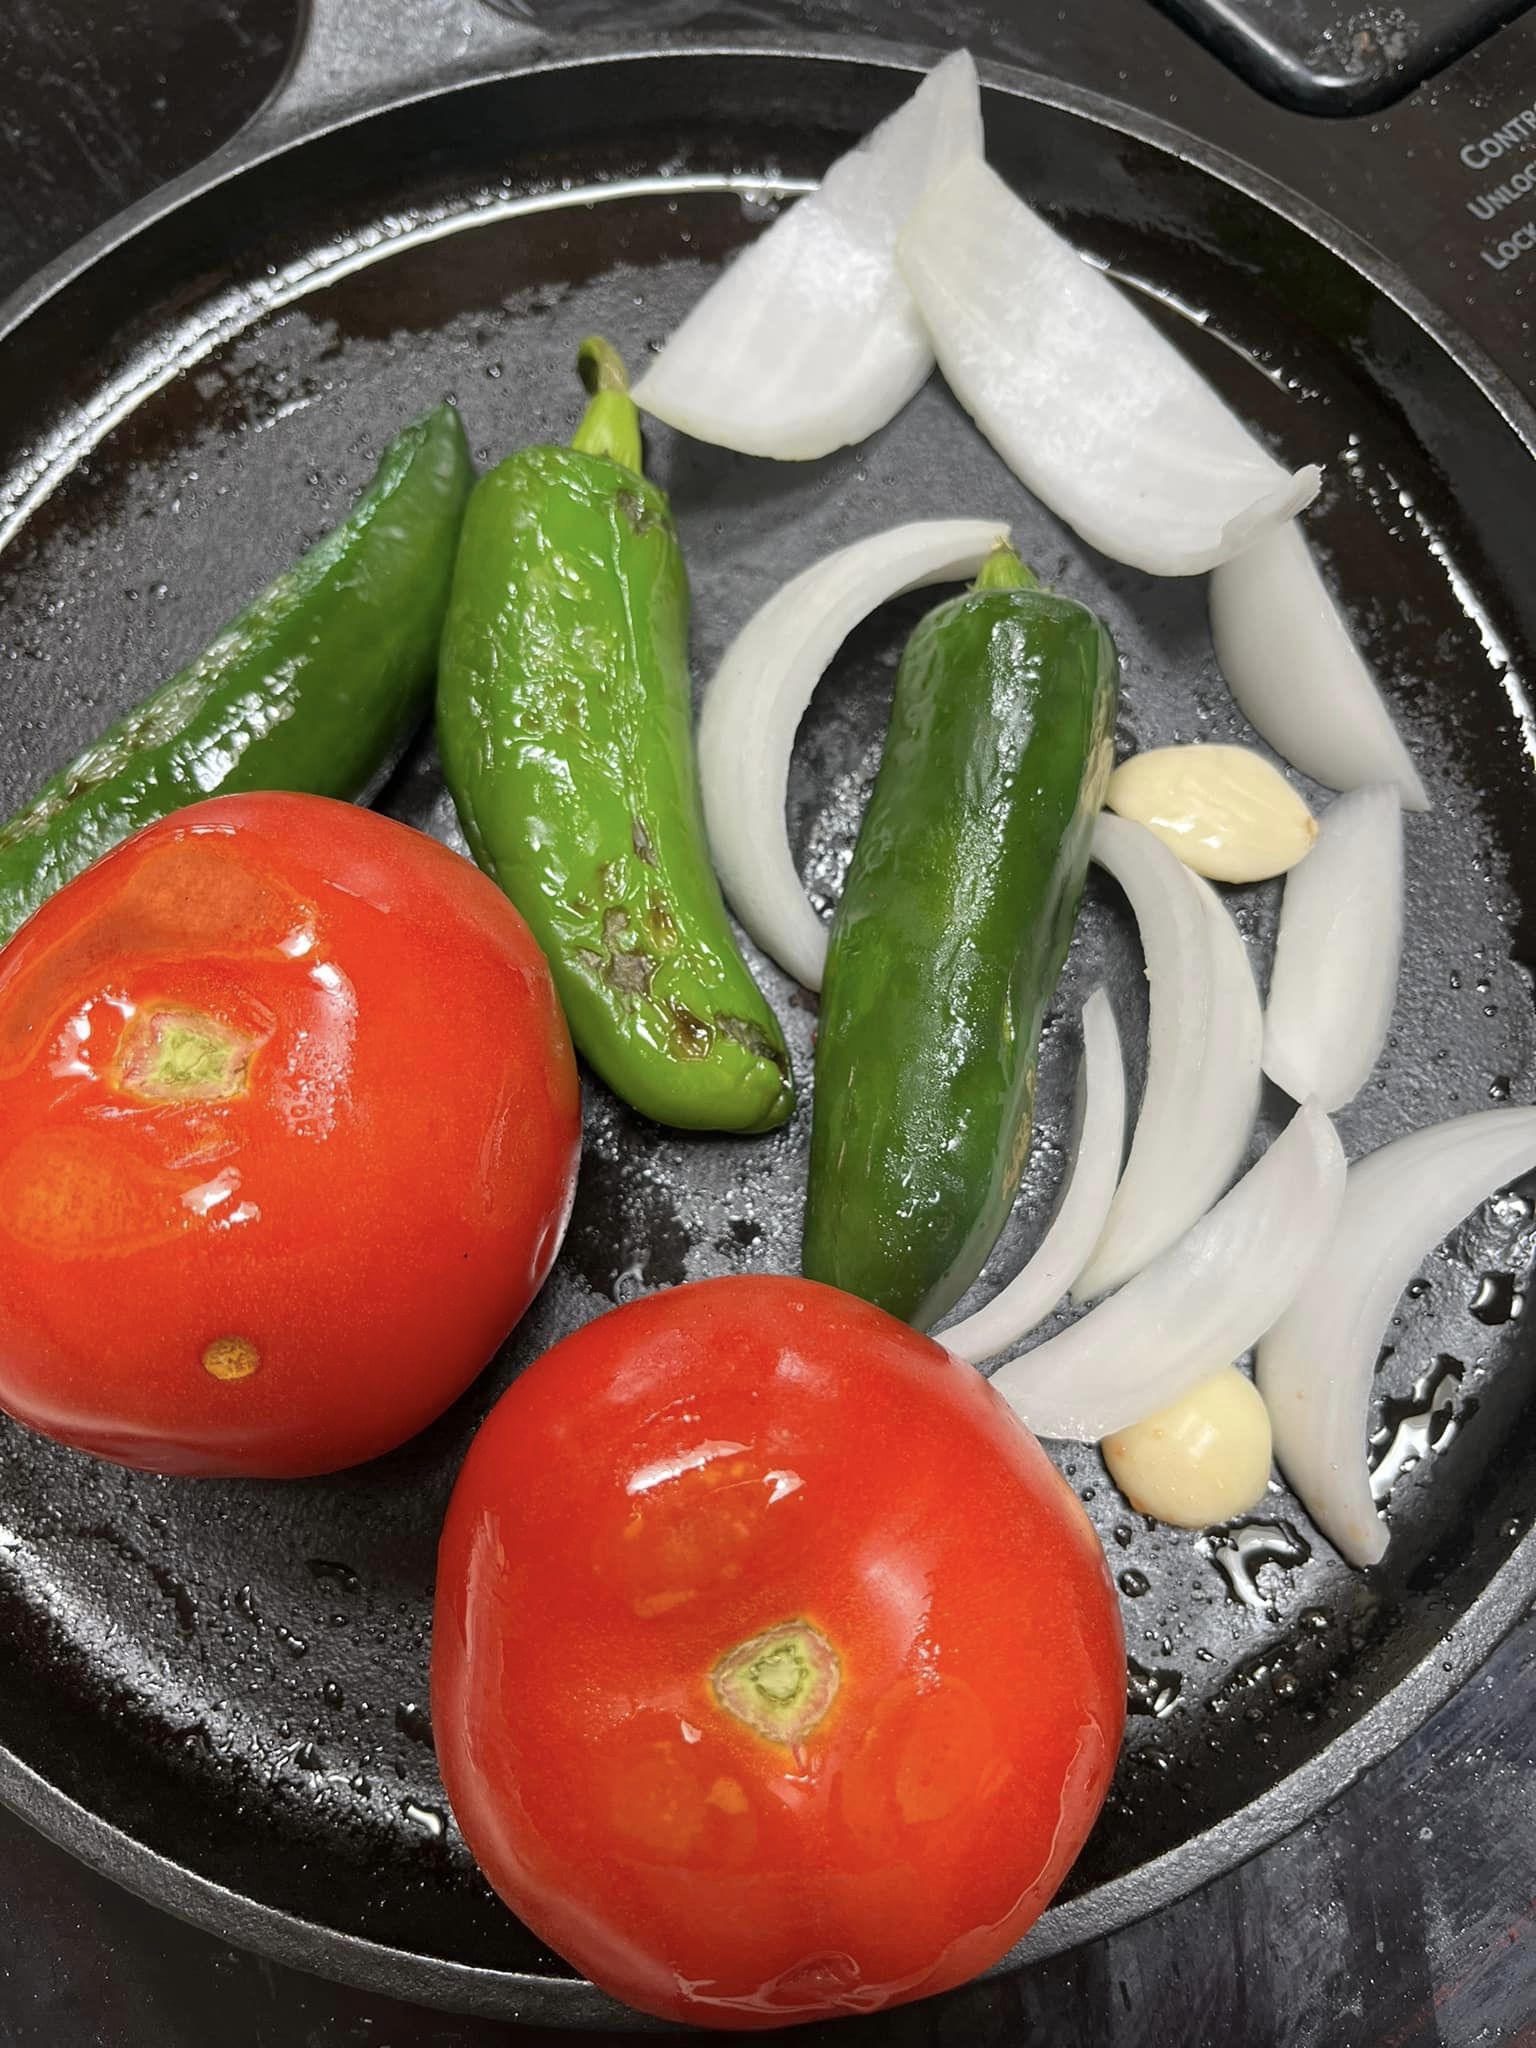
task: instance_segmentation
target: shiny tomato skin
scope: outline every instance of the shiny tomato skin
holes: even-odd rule
[[[985,1970],[1045,1908],[1100,1809],[1124,1726],[1125,1664],[1118,1610],[1101,1547],[1075,1496],[985,1379],[933,1342],[855,1298],[798,1278],[746,1277],[688,1284],[610,1312],[545,1353],[504,1396],[475,1439],[451,1501],[440,1547],[432,1678],[434,1728],[445,1784],[466,1839],[491,1882],[526,1923],[596,1982],[631,2005],[672,2020],[755,2029],[874,2009],[938,1992]],[[738,1644],[769,1644],[794,1676],[784,1630],[810,1646],[804,1726],[793,1741],[767,1736],[722,1703],[720,1666]],[[840,1680],[827,1705],[821,1644],[835,1656]]]
[[[363,809],[315,797],[264,793],[221,798],[180,811],[125,842],[42,906],[0,955],[0,1406],[31,1427],[104,1458],[161,1472],[292,1477],[330,1471],[386,1452],[433,1419],[479,1373],[545,1278],[569,1215],[579,1143],[579,1092],[571,1046],[545,961],[515,909],[469,862],[414,830]]]

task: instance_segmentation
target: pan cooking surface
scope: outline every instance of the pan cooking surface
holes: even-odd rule
[[[458,95],[463,112],[404,115],[339,177],[296,173],[233,275],[208,264],[119,320],[87,307],[80,351],[30,403],[29,438],[66,449],[59,486],[24,518],[0,578],[0,811],[184,659],[264,581],[342,514],[389,434],[446,392],[458,402],[480,462],[575,427],[577,340],[607,333],[638,368],[730,252],[900,94],[903,82],[873,66],[779,67],[700,90],[673,59],[644,117],[629,85],[584,93],[546,81],[542,117],[509,84]],[[645,1126],[587,1079],[585,1156],[571,1234],[547,1290],[474,1390],[420,1439],[366,1469],[307,1483],[181,1482],[125,1473],[0,1426],[0,1740],[29,1768],[142,1845],[282,1913],[429,1958],[556,1979],[569,1974],[490,1897],[446,1812],[425,1709],[434,1539],[456,1468],[479,1420],[519,1368],[562,1333],[634,1293],[717,1272],[796,1269],[810,1113],[763,1140],[694,1139]],[[993,92],[987,113],[994,162],[1122,275],[1287,460],[1326,462],[1325,492],[1308,525],[1382,676],[1436,806],[1408,824],[1408,923],[1399,1011],[1379,1074],[1338,1122],[1352,1156],[1421,1123],[1536,1094],[1536,850],[1522,665],[1531,627],[1462,508],[1463,492],[1396,403],[1393,329],[1351,345],[1331,338],[1356,315],[1265,276],[1303,258],[1295,231],[1270,263],[1264,210],[1202,173],[1063,111]],[[1090,1449],[1056,1447],[1104,1541],[1122,1593],[1134,1711],[1110,1804],[1063,1896],[1082,1896],[1200,1840],[1326,1748],[1427,1658],[1531,1527],[1533,1371],[1521,1310],[1536,1234],[1527,1192],[1492,1203],[1431,1258],[1399,1309],[1379,1377],[1377,1453],[1395,1534],[1384,1568],[1368,1576],[1343,1569],[1278,1484],[1246,1525],[1196,1538],[1133,1516]],[[830,548],[904,518],[996,515],[1043,578],[1105,611],[1125,659],[1121,747],[1249,736],[1213,664],[1201,581],[1159,582],[1094,556],[1021,490],[935,379],[892,426],[862,447],[807,466],[757,463],[649,430],[650,470],[672,492],[694,583],[697,676],[772,589]],[[901,643],[932,596],[892,605],[845,646],[803,726],[789,792],[792,840],[818,903],[833,903],[875,764]],[[1130,915],[1096,874],[1043,1046],[1038,1133],[1018,1211],[988,1269],[995,1286],[1036,1241],[1060,1176],[1083,997],[1105,980],[1135,1059],[1146,997]],[[421,741],[383,794],[382,807],[462,847],[429,739]],[[814,1002],[754,954],[809,1096]],[[141,395],[108,430],[81,428],[82,409],[123,369]],[[1231,892],[1262,964],[1279,900],[1276,885]],[[572,2018],[570,1998],[552,1983],[508,1989],[504,2010]],[[1269,1095],[1260,1130],[1272,1136],[1289,1106]],[[1534,488],[1507,515],[1529,532]]]

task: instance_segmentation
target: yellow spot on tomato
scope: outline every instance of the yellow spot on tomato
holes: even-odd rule
[[[635,1848],[665,1863],[680,1859],[696,1848],[706,1823],[703,1795],[687,1764],[659,1742],[632,1756],[611,1791],[610,1819],[615,1827]]]
[[[683,1587],[654,1593],[636,1598],[632,1603],[634,1613],[640,1618],[650,1618],[667,1612],[695,1598],[695,1588]]]
[[[245,1337],[228,1336],[214,1340],[203,1350],[201,1363],[206,1372],[221,1382],[236,1382],[250,1377],[260,1368],[261,1358],[257,1346]]]

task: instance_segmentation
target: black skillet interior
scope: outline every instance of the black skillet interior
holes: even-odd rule
[[[773,209],[769,188],[813,177],[911,85],[890,64],[736,52],[608,62],[462,89],[282,154],[152,227],[37,312],[0,351],[0,511],[25,514],[0,577],[0,808],[8,809],[340,514],[393,428],[446,391],[460,404],[479,460],[573,427],[577,338],[600,329],[639,361]],[[0,1428],[0,1787],[84,1851],[185,1911],[346,1975],[381,1977],[357,1937],[399,1948],[392,1988],[554,2021],[600,2011],[488,1894],[445,1811],[424,1707],[435,1533],[456,1466],[480,1417],[525,1360],[617,1298],[709,1273],[795,1268],[808,1119],[749,1143],[687,1139],[641,1124],[589,1082],[580,1199],[556,1277],[482,1382],[427,1434],[372,1467],[309,1484],[186,1483],[127,1474]],[[1148,306],[1287,458],[1328,464],[1312,530],[1384,677],[1437,805],[1409,827],[1409,918],[1399,1017],[1378,1078],[1339,1121],[1352,1152],[1433,1119],[1536,1093],[1536,828],[1522,670],[1536,644],[1536,595],[1526,572],[1536,473],[1519,439],[1437,344],[1336,254],[1204,168],[1018,86],[988,92],[988,140],[995,164],[1087,250],[1163,297]],[[1036,1948],[1146,1910],[1297,1819],[1365,1759],[1347,1731],[1390,1698],[1402,1727],[1446,1689],[1441,1644],[1522,1545],[1526,1579],[1483,1598],[1484,1632],[1530,1595],[1533,1375],[1519,1308],[1536,1240],[1531,1201],[1515,1192],[1486,1208],[1430,1259],[1402,1306],[1379,1378],[1395,1540],[1374,1574],[1345,1570],[1278,1486],[1248,1528],[1193,1538],[1132,1516],[1090,1450],[1060,1458],[1103,1536],[1121,1587],[1133,1670],[1130,1733],[1108,1809]],[[895,521],[961,513],[1006,518],[1041,575],[1104,609],[1125,654],[1123,744],[1248,737],[1213,664],[1201,582],[1158,582],[1094,556],[1021,491],[936,382],[868,445],[807,466],[757,463],[651,431],[652,469],[672,491],[694,575],[698,675],[770,590],[826,549]],[[819,902],[836,895],[915,598],[888,608],[845,647],[804,725],[790,792],[791,835]],[[1095,880],[1044,1046],[1039,1134],[1019,1211],[989,1269],[995,1281],[1027,1251],[1058,1177],[1082,996],[1107,979],[1132,1048],[1146,1004],[1133,931],[1112,889]],[[456,838],[430,741],[423,739],[381,799],[396,815]],[[815,1004],[760,962],[808,1082]],[[1277,891],[1234,891],[1236,914],[1263,959]],[[154,1877],[57,1794],[181,1867]],[[26,477],[40,447],[63,480],[34,506]],[[245,1923],[204,1881],[284,1915]],[[1271,1790],[1309,1764],[1306,1793]]]

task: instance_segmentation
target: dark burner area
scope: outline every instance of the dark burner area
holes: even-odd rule
[[[1244,78],[1282,104],[1313,114],[1356,115],[1387,107],[1530,7],[1530,0],[1410,0],[1405,6],[1382,0],[1350,5],[1348,0],[1156,0],[1159,5]]]

